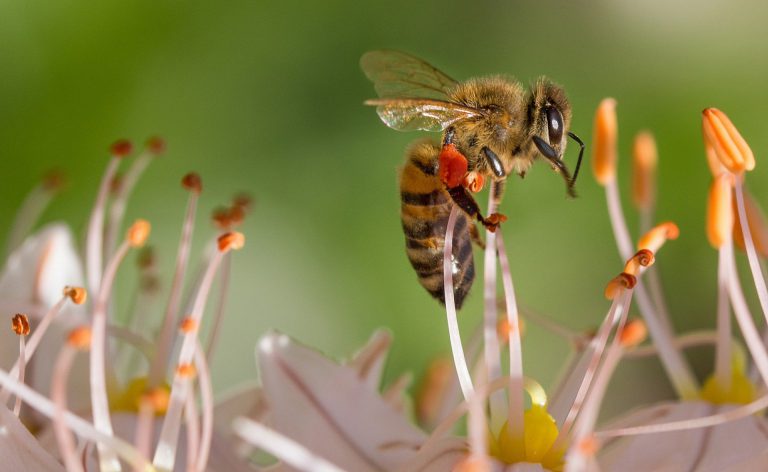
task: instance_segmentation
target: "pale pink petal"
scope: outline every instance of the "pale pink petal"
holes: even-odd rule
[[[373,391],[365,381],[352,369],[337,364],[315,351],[293,342],[286,335],[268,334],[259,342],[258,359],[265,398],[269,407],[271,423],[276,430],[300,443],[316,454],[347,470],[360,471],[391,470],[414,455],[416,449],[425,439],[425,435],[413,426]]]
[[[237,387],[219,396],[214,409],[214,423],[216,428],[221,431],[232,432],[231,424],[234,419],[241,416],[261,422],[267,413],[267,406],[264,400],[261,388],[255,385],[247,385],[245,386]]]
[[[25,240],[23,244],[9,256],[0,278],[0,300],[10,308],[17,303],[20,311],[25,311],[24,307],[34,305],[41,306],[43,311],[52,306],[61,299],[64,285],[83,286],[83,272],[81,262],[74,245],[71,231],[64,224],[50,224]],[[73,325],[81,320],[69,320]],[[80,309],[79,315],[84,318],[84,312]]]
[[[41,446],[37,439],[23,426],[16,416],[11,413],[8,409],[0,405],[0,458],[2,462],[0,470],[24,472],[64,471],[63,466]]]
[[[354,354],[352,358],[347,365],[355,370],[358,374],[369,386],[372,390],[376,391],[380,388],[384,367],[392,339],[391,335],[387,330],[380,329],[373,333],[366,345]]]
[[[412,458],[395,469],[396,472],[440,472],[452,470],[462,459],[466,458],[469,452],[468,446],[465,439],[455,438],[444,438],[436,442],[426,449],[419,450]]]
[[[667,471],[694,470],[698,472],[732,470],[760,470],[746,468],[768,453],[768,423],[763,417],[751,416],[709,428],[698,428],[690,430],[625,437],[608,442],[599,456],[600,465],[607,471]],[[705,402],[682,402],[651,407],[649,413],[640,410],[632,415],[632,420],[621,423],[627,426],[660,423],[697,418],[734,408],[730,406],[719,407]]]

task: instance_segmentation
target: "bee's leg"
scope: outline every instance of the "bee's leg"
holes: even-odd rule
[[[450,127],[446,131],[439,157],[439,176],[441,180],[448,188],[452,188],[461,185],[468,170],[468,160],[456,147],[453,143],[455,132],[454,128]]]
[[[486,246],[475,224],[471,224],[469,227],[470,235],[471,240],[482,250],[485,250]]]
[[[505,216],[498,213],[493,213],[486,218],[482,216],[478,205],[467,189],[462,186],[457,186],[452,188],[447,189],[454,202],[466,213],[471,217],[475,218],[485,226],[489,231],[494,232],[500,223],[506,220]]]

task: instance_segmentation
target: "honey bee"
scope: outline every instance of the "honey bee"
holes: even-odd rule
[[[422,60],[402,52],[383,50],[368,52],[361,57],[361,68],[374,85],[379,98],[368,100],[364,104],[376,106],[379,117],[388,126],[397,130],[443,131],[442,143],[420,141],[411,145],[406,154],[406,161],[400,173],[401,219],[406,241],[406,252],[422,286],[444,305],[443,255],[446,229],[450,212],[456,205],[461,209],[454,232],[452,261],[455,304],[460,308],[474,280],[472,241],[483,246],[473,219],[492,232],[507,218],[496,213],[484,217],[471,194],[482,189],[486,180],[496,181],[496,196],[500,199],[506,177],[513,173],[523,177],[537,158],[543,157],[565,180],[567,194],[572,197],[584,150],[584,143],[570,131],[571,108],[563,89],[544,77],[537,79],[528,92],[518,81],[498,76],[471,79],[461,84]],[[572,176],[562,159],[568,136],[580,145],[578,160]]]

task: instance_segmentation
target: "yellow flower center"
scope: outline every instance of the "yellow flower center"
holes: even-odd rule
[[[745,374],[746,363],[744,352],[736,346],[733,352],[730,385],[722,385],[713,373],[706,380],[700,393],[701,399],[717,405],[726,404],[748,404],[755,400],[756,396],[755,387]]]
[[[142,401],[148,401],[152,403],[156,415],[160,416],[166,413],[167,406],[170,393],[170,388],[167,384],[163,384],[153,389],[149,390],[147,384],[148,378],[146,376],[135,378],[129,382],[127,386],[121,391],[111,394],[109,400],[112,412],[125,412],[138,413]]]

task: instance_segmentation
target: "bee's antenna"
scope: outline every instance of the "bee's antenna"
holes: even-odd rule
[[[579,171],[582,161],[583,154],[585,147],[584,143],[578,136],[573,133],[569,131],[568,136],[575,141],[580,145],[580,149],[576,167],[573,176],[571,180],[571,186],[575,185],[576,180],[579,173]]]

